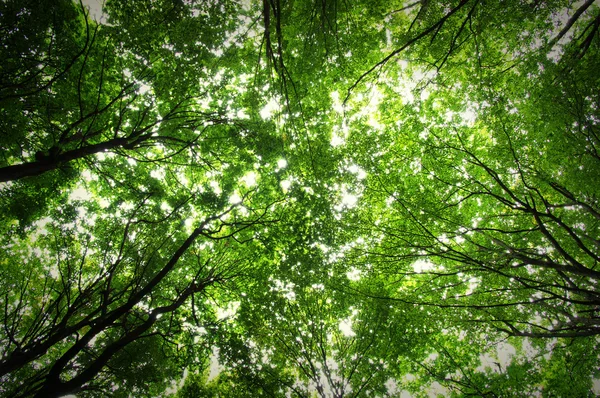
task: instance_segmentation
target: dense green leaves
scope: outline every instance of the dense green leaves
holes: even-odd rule
[[[599,125],[600,10],[594,2],[544,1],[497,3],[481,0],[441,1],[166,1],[105,2],[105,22],[95,22],[82,2],[3,2],[0,6],[0,148],[0,346],[0,395],[21,397],[78,396],[282,397],[447,396],[593,396],[599,393],[600,277],[600,186]]]

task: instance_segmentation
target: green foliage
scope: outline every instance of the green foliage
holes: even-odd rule
[[[481,0],[400,2],[396,1],[106,1],[104,22],[94,21],[83,2],[61,1],[4,1],[0,6],[0,293],[0,395],[10,397],[107,396],[248,397],[485,396],[596,396],[599,392],[600,278],[600,180],[599,9],[595,2],[531,1],[494,3]]]

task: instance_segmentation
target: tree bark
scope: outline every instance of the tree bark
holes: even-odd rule
[[[71,161],[85,157],[90,155],[125,146],[130,142],[127,138],[116,138],[101,143],[89,145],[62,153],[60,153],[54,157],[50,156],[47,159],[15,165],[8,166],[0,168],[0,182],[13,181],[27,177],[40,175],[46,172],[57,169],[62,165]]]

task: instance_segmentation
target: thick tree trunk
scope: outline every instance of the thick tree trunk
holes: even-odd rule
[[[62,153],[44,160],[8,166],[0,168],[0,182],[4,182],[16,180],[26,177],[40,175],[48,171],[54,170],[60,167],[60,166],[73,160],[79,159],[90,155],[125,146],[130,142],[127,138],[118,138],[96,144],[89,145]]]

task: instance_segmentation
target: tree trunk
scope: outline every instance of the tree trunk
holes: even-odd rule
[[[55,170],[63,164],[67,163],[73,160],[80,159],[86,156],[127,145],[129,142],[127,138],[116,138],[111,140],[92,145],[88,145],[80,148],[64,152],[52,157],[51,155],[47,159],[15,165],[8,166],[0,168],[0,182],[4,182],[16,180],[26,177],[40,175],[48,171]]]

